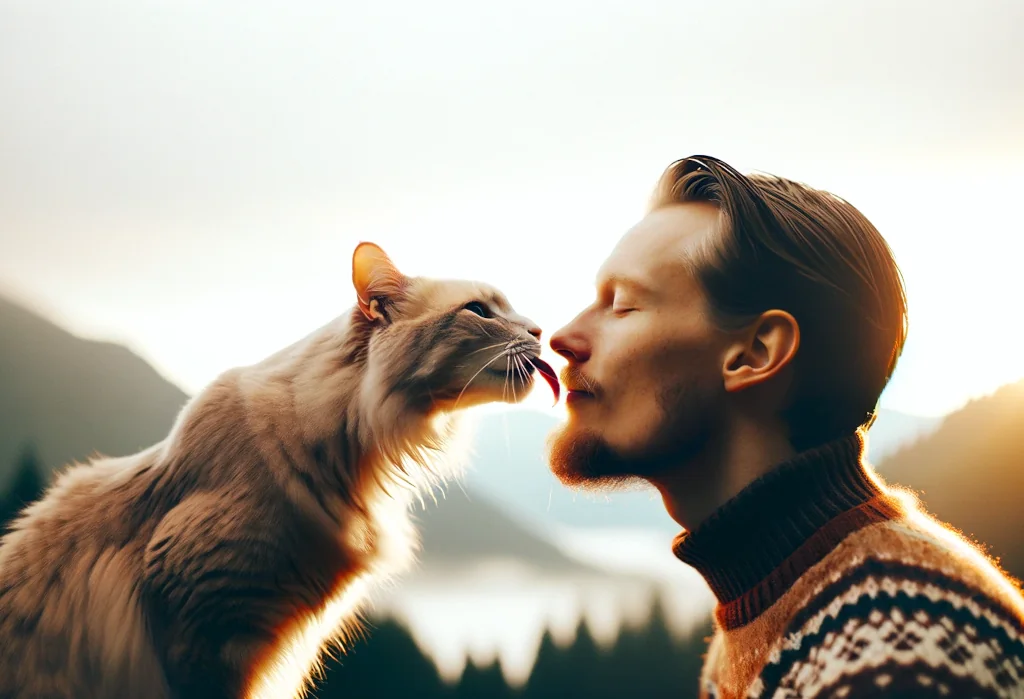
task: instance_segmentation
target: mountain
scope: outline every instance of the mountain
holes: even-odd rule
[[[440,568],[448,572],[465,565],[473,565],[487,559],[509,559],[528,563],[532,569],[552,573],[597,573],[588,566],[569,558],[536,527],[507,512],[505,506],[479,494],[465,492],[456,485],[451,485],[444,499],[435,504],[431,503],[424,509],[414,508],[413,515],[419,523],[424,556],[422,563],[425,568]]]
[[[161,377],[150,365],[121,345],[80,339],[15,303],[0,298],[0,491],[7,488],[15,460],[28,443],[33,444],[45,470],[54,470],[72,461],[85,459],[96,452],[111,455],[129,455],[164,438],[188,396]]]
[[[1002,559],[1003,566],[1015,576],[1024,577],[1024,539],[1021,496],[1024,491],[1024,381],[1001,388],[991,395],[973,401],[945,418],[932,434],[894,453],[877,466],[879,473],[890,482],[907,486],[916,491],[929,511],[988,547],[990,553]]]
[[[874,464],[878,464],[895,452],[910,445],[932,433],[942,423],[943,417],[919,416],[880,408],[877,420],[869,431],[867,443],[867,459]]]
[[[643,527],[675,532],[679,527],[665,512],[658,494],[651,489],[631,492],[588,493],[569,491],[549,472],[544,451],[546,437],[559,421],[556,417],[528,409],[484,414],[476,426],[473,465],[465,479],[466,491],[488,496],[541,526],[556,524],[580,527]],[[916,416],[882,409],[868,436],[868,456],[873,462],[932,431],[941,419]]]
[[[120,345],[86,340],[71,334],[21,306],[0,298],[0,494],[13,482],[13,470],[30,444],[48,474],[73,460],[83,460],[97,452],[108,455],[128,455],[165,438],[188,396],[163,378],[142,359]],[[421,524],[424,564],[446,566],[475,561],[483,556],[513,558],[538,569],[583,572],[590,568],[566,556],[538,532],[519,522],[515,517],[483,495],[469,497],[452,484],[446,499],[415,513]]]

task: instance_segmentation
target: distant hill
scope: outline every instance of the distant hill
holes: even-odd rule
[[[1024,409],[1024,381],[1001,388],[992,395],[971,402],[960,410],[946,417],[933,433],[914,444],[896,452],[878,466],[879,473],[889,481],[907,486],[917,491],[929,511],[986,545],[992,554],[1001,558],[1004,567],[1015,576],[1024,577]]]
[[[934,432],[942,422],[943,417],[921,416],[880,408],[878,418],[868,433],[867,448],[867,459],[874,464],[880,463],[897,451],[910,445]]]
[[[150,365],[121,345],[78,338],[13,302],[0,298],[0,491],[8,486],[12,465],[26,443],[33,443],[45,468],[52,471],[74,460],[84,460],[97,451],[107,455],[129,455],[164,438],[188,396],[159,375]]]
[[[532,568],[551,573],[598,573],[586,565],[568,557],[547,539],[541,531],[506,511],[501,503],[474,492],[465,492],[452,483],[444,499],[423,509],[415,506],[413,514],[420,526],[424,555],[423,565],[427,568],[440,568],[449,572],[464,564],[473,565],[485,559],[501,558],[527,562]]]
[[[31,443],[48,473],[73,460],[83,460],[97,452],[109,455],[128,455],[163,439],[189,396],[164,379],[142,359],[120,345],[86,340],[75,336],[17,304],[0,298],[0,493],[5,492],[12,479],[11,473],[25,445]],[[452,485],[446,499],[415,513],[421,524],[425,564],[447,566],[474,561],[483,556],[513,558],[540,569],[579,573],[590,568],[564,555],[543,537],[482,495],[468,496]]]
[[[640,492],[578,493],[564,488],[549,471],[545,455],[545,439],[558,422],[556,417],[536,411],[515,410],[502,413],[489,413],[483,416],[476,428],[474,465],[465,479],[467,491],[481,493],[528,517],[539,525],[558,524],[581,527],[648,527],[674,532],[680,528],[666,513],[656,492],[649,490]],[[874,463],[904,444],[910,443],[933,430],[942,418],[921,417],[882,409],[869,435],[869,457]]]

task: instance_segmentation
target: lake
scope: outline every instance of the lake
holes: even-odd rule
[[[613,643],[622,627],[646,623],[657,592],[661,593],[671,631],[682,638],[705,620],[713,605],[711,592],[697,573],[674,558],[670,550],[671,535],[656,529],[583,529],[561,528],[549,532],[549,538],[567,554],[597,569],[592,573],[566,575],[541,572],[521,561],[494,559],[480,561],[454,572],[417,570],[374,596],[373,614],[390,616],[406,625],[423,652],[434,660],[445,680],[458,680],[469,658],[481,665],[498,658],[507,681],[517,687],[525,682],[532,668],[544,631],[550,629],[557,644],[571,644],[579,621],[585,620],[599,645]]]

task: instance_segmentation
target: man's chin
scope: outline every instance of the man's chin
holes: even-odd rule
[[[563,485],[576,488],[619,490],[648,484],[643,474],[636,472],[636,463],[619,455],[596,433],[563,425],[550,435],[547,446],[550,469]]]

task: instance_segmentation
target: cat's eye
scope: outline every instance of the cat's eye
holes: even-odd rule
[[[476,301],[465,304],[464,309],[469,311],[484,318],[488,318],[492,317],[490,310],[485,304]]]

